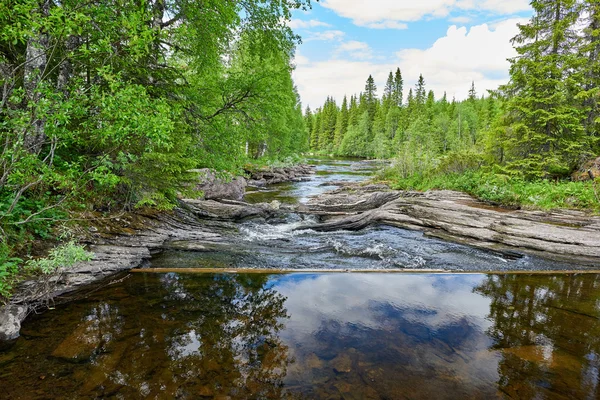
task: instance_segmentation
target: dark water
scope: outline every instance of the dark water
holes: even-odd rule
[[[319,221],[313,216],[289,215],[276,220],[244,222],[218,242],[203,243],[204,251],[167,251],[151,259],[151,266],[171,268],[181,272],[165,274],[133,273],[57,302],[56,309],[28,317],[17,342],[0,347],[0,399],[108,398],[123,399],[479,399],[500,398],[523,399],[600,399],[600,275],[353,273],[302,273],[303,269],[371,270],[432,268],[453,271],[549,270],[575,267],[529,257],[514,259],[464,246],[424,237],[421,233],[388,227],[375,227],[358,232],[317,233],[302,227]],[[316,160],[319,172],[313,181],[284,185],[248,195],[255,201],[304,201],[330,188],[335,181],[363,181],[377,166],[345,160]],[[292,274],[191,274],[185,269],[227,267],[299,270]]]
[[[300,274],[278,275],[215,275],[181,274],[135,274],[119,283],[103,287],[81,299],[28,319],[23,327],[23,335],[11,349],[0,353],[0,397],[8,399],[85,398],[281,399],[479,399],[502,398],[535,399],[594,399],[599,397],[600,339],[600,278],[595,275],[532,276],[528,275]]]

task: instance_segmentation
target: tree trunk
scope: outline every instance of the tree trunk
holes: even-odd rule
[[[39,32],[27,41],[26,60],[24,67],[24,84],[29,107],[32,109],[32,115],[31,130],[25,133],[24,144],[26,150],[35,154],[39,153],[46,139],[45,128],[46,119],[38,114],[37,106],[42,97],[40,89],[40,84],[43,80],[47,64],[47,54],[49,46],[49,38],[47,33]],[[49,14],[50,4],[50,0],[43,0],[40,6],[42,15],[46,18]]]

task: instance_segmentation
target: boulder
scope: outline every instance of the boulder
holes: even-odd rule
[[[28,308],[22,305],[10,305],[0,308],[0,341],[8,341],[16,339],[19,337],[19,332],[21,327],[21,323],[27,315]]]
[[[573,181],[585,181],[593,179],[597,179],[600,178],[600,157],[589,161],[582,165],[580,169],[573,173],[571,177]]]
[[[229,180],[217,177],[214,171],[207,169],[203,169],[199,170],[193,170],[198,174],[200,182],[196,188],[204,193],[204,198],[208,200],[213,199],[218,199],[241,200],[244,196],[247,183],[245,179],[241,177],[236,177]]]

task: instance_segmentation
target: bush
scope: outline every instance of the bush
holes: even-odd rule
[[[93,257],[93,253],[88,252],[81,246],[72,241],[52,249],[47,257],[29,261],[26,263],[26,267],[29,271],[36,272],[40,272],[44,274],[50,274],[62,268],[67,268],[74,265],[78,262],[91,260]]]
[[[527,206],[532,208],[549,209],[563,208],[592,210],[600,213],[600,203],[598,187],[598,182],[575,182],[563,180],[532,180],[500,174],[492,171],[476,170],[468,170],[462,173],[422,173],[404,177],[392,168],[381,173],[378,178],[389,182],[394,189],[427,191],[433,189],[441,189],[462,191],[482,200],[491,202],[506,206],[515,207]]]

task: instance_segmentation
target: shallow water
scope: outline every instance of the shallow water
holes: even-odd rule
[[[420,233],[389,227],[373,227],[362,231],[318,233],[302,227],[318,222],[315,216],[290,215],[272,220],[246,221],[233,229],[223,229],[223,241],[203,243],[204,251],[167,251],[151,259],[150,266],[169,268],[180,272],[164,274],[143,273],[125,274],[57,302],[56,309],[30,316],[23,325],[22,337],[0,350],[0,399],[104,398],[324,399],[454,399],[458,398],[571,399],[600,399],[600,275],[589,275],[346,273],[341,271],[360,269],[404,269],[408,271],[431,268],[453,271],[493,271],[565,269],[575,267],[526,256],[516,259],[426,237]],[[295,183],[248,195],[254,201],[304,201],[329,189],[332,182],[364,180],[377,166],[345,160],[318,160],[318,173],[312,181]],[[192,274],[188,268],[227,268],[298,269],[292,274]],[[340,273],[302,273],[306,269],[339,269]]]
[[[312,197],[336,188],[333,182],[360,182],[365,180],[369,177],[383,165],[382,163],[372,162],[366,162],[354,159],[339,159],[324,157],[320,158],[311,158],[307,160],[310,164],[315,165],[315,174],[312,179],[301,182],[284,183],[271,186],[263,189],[253,188],[248,188],[245,200],[251,203],[264,202],[270,202],[274,200],[292,204],[305,203]]]
[[[454,399],[458,398],[589,399],[599,398],[600,338],[600,278],[596,275],[566,275],[546,276],[512,275],[315,274],[255,275],[183,274],[135,274],[116,284],[101,287],[92,294],[27,320],[17,344],[0,354],[0,382],[4,399],[71,398],[194,398],[269,399],[290,398],[315,399]]]
[[[270,220],[253,220],[238,224],[237,233],[227,235],[218,243],[202,243],[208,249],[200,254],[186,251],[167,251],[153,259],[152,266],[158,268],[228,268],[245,269],[249,268],[298,270],[309,269],[325,270],[400,269],[428,269],[456,271],[559,270],[573,269],[571,264],[553,262],[530,256],[510,257],[497,253],[426,237],[420,232],[384,226],[373,227],[356,232],[339,231],[323,233],[304,228],[319,222],[316,216],[292,214]],[[317,173],[311,180],[277,185],[259,191],[251,187],[245,199],[250,202],[270,202],[274,200],[289,203],[302,203],[336,187],[335,183],[364,181],[381,167],[381,163],[345,159],[315,158],[308,161],[316,166]]]

